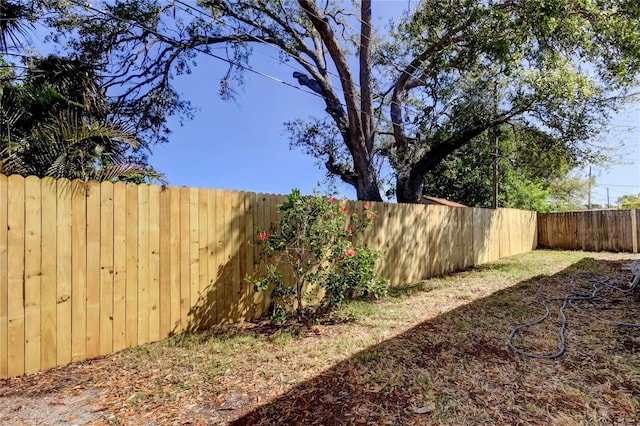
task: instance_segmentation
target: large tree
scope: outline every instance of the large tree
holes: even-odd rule
[[[166,115],[190,112],[190,105],[178,96],[171,79],[189,71],[200,54],[226,61],[230,67],[219,83],[222,97],[232,97],[234,84],[239,84],[255,44],[277,46],[284,60],[296,63],[300,70],[292,74],[299,84],[324,99],[326,118],[289,123],[293,143],[322,160],[328,172],[354,187],[359,199],[381,200],[380,161],[388,161],[395,181],[393,189],[399,202],[418,202],[423,192],[424,176],[454,152],[488,130],[506,124],[531,128],[562,141],[578,158],[588,152],[584,142],[590,139],[637,81],[640,64],[640,4],[634,0],[454,0],[425,0],[382,34],[373,30],[371,0],[361,0],[357,9],[349,10],[346,2],[259,0],[245,1],[199,0],[197,6],[183,1],[121,0],[94,7],[79,0],[69,0],[75,11],[51,19],[60,36],[86,62],[100,64],[114,113],[129,117],[139,130],[158,140],[166,129]],[[214,48],[224,46],[226,54],[221,57]]]

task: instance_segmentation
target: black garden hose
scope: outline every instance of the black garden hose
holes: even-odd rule
[[[623,288],[614,285],[608,277],[604,276],[596,282],[592,282],[592,290],[588,291],[580,289],[575,289],[570,293],[561,298],[553,298],[545,299],[543,303],[546,313],[541,317],[531,322],[520,325],[512,329],[508,337],[508,345],[511,350],[524,356],[539,359],[555,359],[563,355],[566,350],[566,332],[568,321],[565,312],[567,307],[573,308],[576,312],[584,314],[594,319],[608,324],[632,327],[640,327],[640,323],[635,323],[621,322],[604,319],[584,309],[577,306],[575,302],[584,301],[599,301],[603,298],[598,294],[603,286],[625,294],[630,293],[637,287],[640,280],[640,273],[634,270],[634,278],[629,287]],[[526,351],[514,345],[513,340],[520,330],[538,325],[545,321],[550,316],[550,310],[547,303],[555,301],[563,301],[559,311],[562,321],[558,332],[560,343],[558,352],[548,354],[538,354]],[[637,266],[635,261],[633,267]]]

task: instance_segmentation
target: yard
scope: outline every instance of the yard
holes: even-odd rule
[[[622,268],[638,255],[555,251],[533,251],[468,271],[395,289],[391,297],[378,302],[352,301],[328,324],[300,327],[275,328],[265,323],[246,323],[199,334],[178,336],[108,356],[24,377],[0,381],[0,423],[9,425],[26,424],[234,424],[412,425],[417,424],[559,424],[637,424],[640,419],[640,330],[607,324],[568,310],[567,354],[555,360],[537,360],[512,353],[506,343],[510,330],[545,313],[541,301],[549,297],[561,297],[575,288],[586,288],[603,275],[625,284],[632,274]],[[551,305],[552,319],[539,327],[523,331],[514,342],[531,352],[550,353],[558,349],[559,303]],[[602,302],[588,308],[602,318],[636,322],[640,315],[640,290],[626,297],[606,291]]]

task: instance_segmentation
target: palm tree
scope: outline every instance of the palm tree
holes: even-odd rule
[[[3,65],[0,74],[0,173],[88,180],[117,180],[139,182],[146,180],[162,180],[160,174],[147,165],[143,155],[135,155],[140,145],[133,132],[109,116],[108,102],[95,67],[76,58],[68,58],[51,55],[41,58],[29,57],[23,61],[26,68],[24,72],[16,73],[17,68],[4,61],[4,57],[13,57],[29,39],[29,32],[34,28],[33,23],[45,6],[45,1],[36,0],[26,3],[13,0],[0,0],[0,61]]]
[[[79,119],[74,112],[64,112],[54,119],[36,125],[28,136],[6,146],[0,153],[0,172],[7,175],[14,174],[61,178],[88,180],[109,181],[119,180],[139,182],[148,179],[162,180],[160,175],[151,168],[130,158],[127,154],[125,147],[137,148],[138,144],[134,134],[129,130],[114,122],[91,122],[86,119]]]

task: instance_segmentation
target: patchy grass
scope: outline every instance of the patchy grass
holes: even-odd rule
[[[350,424],[399,425],[430,424],[590,424],[636,424],[640,416],[640,330],[598,323],[589,317],[570,312],[566,354],[556,361],[538,360],[515,355],[505,344],[511,328],[540,316],[545,310],[538,302],[548,297],[561,297],[573,289],[585,286],[600,273],[624,283],[631,275],[623,267],[633,255],[553,251],[537,251],[455,274],[392,289],[390,298],[380,301],[350,301],[335,316],[333,325],[275,328],[265,323],[249,323],[219,328],[208,332],[178,336],[102,358],[27,377],[0,382],[0,393],[8,414],[0,412],[2,424],[18,424],[11,397],[23,399],[92,391],[94,420],[114,424]],[[557,349],[557,314],[548,323],[520,334],[515,342],[530,351],[547,352]],[[640,296],[623,299],[611,293],[610,302],[590,307],[606,318],[627,320],[640,318]]]

